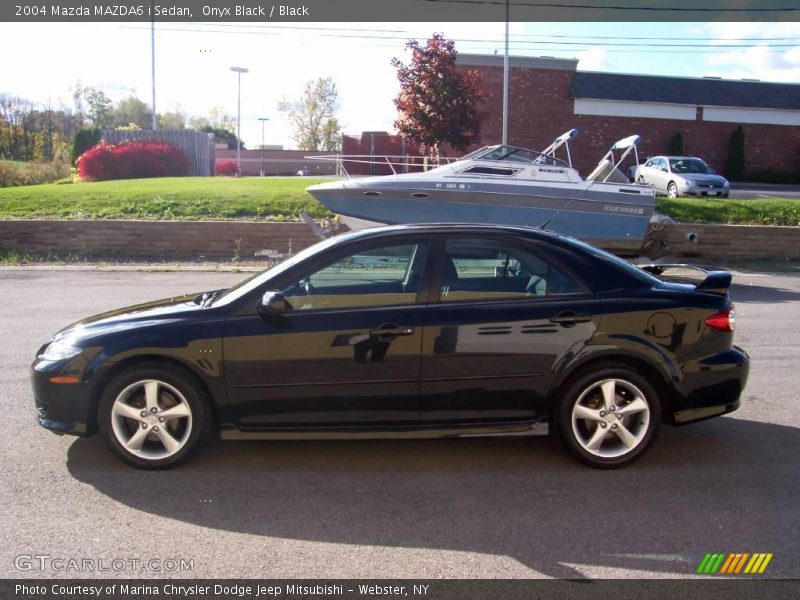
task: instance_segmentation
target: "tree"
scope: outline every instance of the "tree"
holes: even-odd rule
[[[745,135],[741,124],[732,133],[729,141],[728,152],[725,168],[725,173],[728,179],[736,181],[741,180],[745,173]]]
[[[113,105],[111,100],[103,91],[96,88],[89,87],[83,89],[84,97],[88,106],[88,116],[94,128],[107,128],[112,126],[113,122]]]
[[[441,34],[435,34],[423,47],[415,40],[410,40],[405,46],[412,51],[411,63],[407,66],[396,57],[390,62],[397,70],[400,92],[394,101],[400,115],[394,125],[402,137],[416,144],[425,152],[438,157],[440,146],[445,142],[457,150],[463,150],[470,144],[479,140],[482,117],[477,104],[487,98],[480,75],[476,70],[457,70],[454,42],[446,40]]]
[[[159,129],[169,129],[176,130],[185,128],[186,120],[186,116],[178,107],[174,111],[170,111],[163,113],[159,113],[157,119]]]
[[[112,123],[115,128],[130,127],[131,124],[135,124],[139,129],[152,129],[152,123],[151,111],[149,105],[137,97],[131,95],[126,98],[120,100],[114,108],[112,114]]]
[[[684,155],[684,143],[682,134],[679,130],[671,137],[668,143],[667,153],[670,155]]]
[[[293,138],[297,145],[298,149],[306,151],[335,151],[340,147],[341,129],[336,113],[339,107],[338,92],[337,86],[331,77],[320,78],[307,82],[302,97],[295,101],[290,101],[284,98],[278,105],[278,110],[286,114],[294,129]]]

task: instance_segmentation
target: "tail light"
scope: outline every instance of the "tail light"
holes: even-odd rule
[[[710,327],[714,329],[726,332],[733,332],[735,327],[735,307],[731,306],[729,309],[715,314],[705,319],[705,323]]]

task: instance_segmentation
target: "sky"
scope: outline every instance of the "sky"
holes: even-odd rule
[[[282,99],[298,99],[306,82],[321,76],[332,76],[340,91],[340,118],[346,134],[393,129],[395,110],[392,101],[399,89],[391,57],[408,58],[403,45],[410,38],[425,39],[436,31],[455,41],[459,52],[503,55],[504,23],[309,23],[282,25],[243,24],[161,23],[156,24],[156,103],[158,112],[178,109],[191,115],[203,115],[216,106],[235,116],[237,96],[235,65],[250,69],[241,79],[242,137],[249,148],[261,144],[261,116],[271,119],[264,126],[264,143],[292,147],[291,128],[276,107]],[[696,77],[711,76],[800,83],[800,23],[511,23],[511,55],[577,58],[579,70]],[[102,88],[115,101],[132,93],[150,104],[151,88],[150,23],[0,23],[0,56],[14,58],[0,62],[0,93],[23,97],[46,105],[71,104],[69,89],[76,83]]]

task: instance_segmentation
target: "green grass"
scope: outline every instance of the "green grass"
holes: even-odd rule
[[[0,189],[0,218],[57,219],[81,219],[86,218],[109,219],[190,220],[234,219],[288,221],[297,219],[300,211],[305,210],[314,217],[332,216],[327,210],[305,191],[306,187],[325,180],[314,178],[274,178],[184,177],[81,183],[70,185],[48,184]]]
[[[667,215],[680,222],[707,222],[733,224],[777,225],[800,226],[800,200],[778,199],[757,199],[749,200],[686,198],[670,199],[661,197],[657,199],[656,211]]]
[[[325,179],[300,177],[272,178],[187,177],[112,181],[69,185],[49,184],[0,188],[0,218],[79,219],[85,218],[102,219],[193,220],[230,219],[284,221],[296,220],[301,209],[316,217],[330,217],[330,213],[304,190],[308,187]],[[685,198],[675,199],[657,198],[657,211],[682,222],[712,222],[738,224],[800,225],[800,200],[766,199],[744,200]]]

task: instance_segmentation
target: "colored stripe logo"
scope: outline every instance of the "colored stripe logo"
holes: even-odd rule
[[[773,553],[707,553],[696,570],[697,574],[763,574],[774,555]]]

